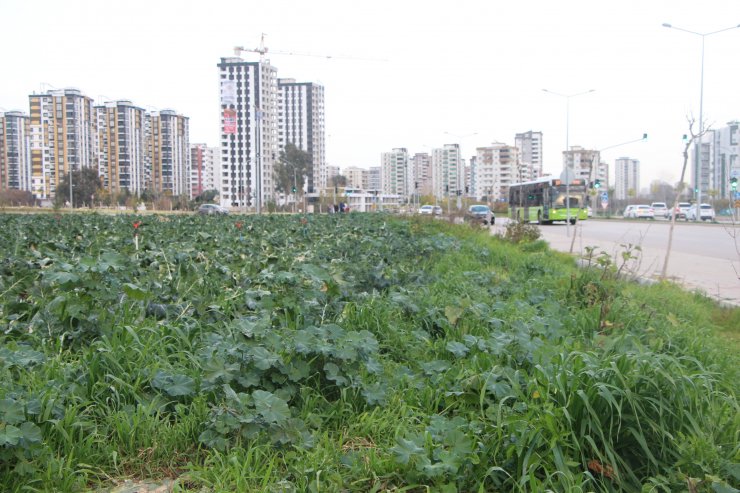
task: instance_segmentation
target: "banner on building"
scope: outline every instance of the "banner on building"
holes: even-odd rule
[[[223,80],[221,88],[222,90],[222,99],[221,103],[224,105],[236,105],[236,80]]]
[[[224,121],[223,134],[236,134],[236,118],[237,114],[235,110],[231,109],[224,109],[223,116]]]

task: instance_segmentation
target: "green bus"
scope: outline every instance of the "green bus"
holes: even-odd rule
[[[586,220],[588,215],[586,196],[586,180],[578,178],[571,181],[568,185],[560,179],[549,176],[531,181],[513,184],[509,188],[509,218],[523,222],[536,222],[540,224],[550,224],[554,221],[567,221],[569,216],[572,225],[577,220]],[[569,193],[567,205],[570,209],[569,214],[566,208],[566,197]]]

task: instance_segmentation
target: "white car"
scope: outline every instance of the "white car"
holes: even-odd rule
[[[675,209],[672,214],[670,212],[668,216],[669,218],[673,214],[677,218],[687,218],[688,211],[691,206],[690,202],[679,202],[677,207]]]
[[[437,215],[441,215],[442,213],[442,208],[438,206],[428,205],[424,205],[418,210],[419,214]]]
[[[627,215],[624,217],[637,219],[639,218],[650,219],[654,219],[655,216],[653,208],[648,205],[643,204],[637,205],[628,206],[630,212],[625,211]]]
[[[655,217],[660,217],[665,218],[669,216],[667,206],[665,202],[654,202],[650,205],[653,208]]]
[[[696,204],[692,204],[688,210],[686,214],[686,221],[693,221],[697,220],[697,210],[699,210],[698,214],[698,218],[703,221],[708,220],[713,221],[715,218],[715,212],[710,204],[702,203],[699,208]]]
[[[630,218],[632,209],[636,206],[633,205],[627,205],[623,212],[623,218]]]

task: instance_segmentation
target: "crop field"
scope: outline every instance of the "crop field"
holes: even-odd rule
[[[619,260],[596,255],[590,267],[577,269],[572,258],[550,251],[544,241],[513,243],[480,230],[437,221],[355,213],[319,216],[264,216],[0,215],[0,492],[107,491],[126,480],[166,481],[178,492],[655,492],[731,492],[740,487],[739,311],[718,308],[708,300],[666,284],[645,287],[620,279]]]

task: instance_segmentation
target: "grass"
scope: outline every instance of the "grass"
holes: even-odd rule
[[[107,487],[124,479],[175,479],[175,491],[398,491],[682,491],[723,491],[738,487],[739,432],[737,331],[740,311],[717,307],[709,300],[666,284],[642,286],[621,280],[613,265],[577,270],[570,257],[549,251],[544,243],[530,240],[516,245],[482,231],[435,221],[400,221],[386,216],[356,214],[348,218],[318,217],[303,225],[297,218],[178,218],[144,225],[140,251],[121,232],[131,218],[73,217],[25,225],[24,219],[0,217],[7,228],[24,228],[27,239],[8,239],[3,247],[0,357],[0,487],[5,491],[82,491]]]

